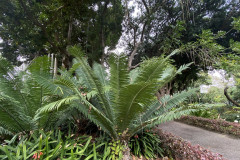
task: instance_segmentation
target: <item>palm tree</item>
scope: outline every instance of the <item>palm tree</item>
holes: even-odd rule
[[[143,61],[139,67],[129,72],[127,64],[127,57],[124,55],[118,55],[112,54],[109,59],[110,73],[107,74],[106,70],[102,65],[95,63],[90,67],[84,54],[80,48],[75,46],[68,48],[69,53],[76,57],[74,60],[74,64],[69,72],[65,71],[61,71],[61,76],[56,77],[53,84],[58,85],[58,89],[63,91],[65,87],[69,90],[68,94],[62,99],[51,103],[39,109],[39,113],[43,113],[65,108],[61,105],[71,103],[76,105],[80,111],[110,136],[115,140],[120,140],[126,147],[124,153],[128,158],[130,155],[128,145],[128,140],[135,134],[146,127],[153,126],[168,120],[172,120],[192,111],[190,110],[183,110],[181,107],[174,110],[171,109],[181,103],[189,96],[195,93],[196,89],[192,89],[175,94],[171,96],[169,95],[162,97],[160,101],[156,98],[155,94],[159,88],[163,87],[177,75],[187,68],[190,64],[181,67],[177,70],[171,63],[170,57],[176,53],[172,53],[171,56],[155,58]],[[42,79],[38,82],[42,84],[46,84],[49,82],[44,82]],[[45,88],[49,88],[52,85],[45,85]],[[75,70],[76,76],[71,76]]]

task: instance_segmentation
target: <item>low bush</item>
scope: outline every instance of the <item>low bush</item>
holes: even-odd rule
[[[110,149],[109,145],[106,140],[99,138],[95,139],[91,136],[83,135],[76,138],[73,134],[65,136],[59,131],[55,132],[57,133],[52,132],[44,133],[41,129],[40,131],[36,131],[27,137],[25,136],[20,139],[18,135],[14,136],[12,140],[4,142],[6,143],[0,145],[0,160],[9,159],[19,160],[26,159],[31,159],[38,160],[47,159],[51,160],[60,159],[95,159],[93,160],[102,159],[107,159],[110,155]]]
[[[145,130],[137,134],[131,138],[129,142],[129,146],[133,155],[139,157],[143,156],[144,157],[150,159],[154,158],[155,159],[158,157],[163,157],[163,150],[161,147],[161,143],[158,135],[154,132],[147,130]]]
[[[169,155],[173,158],[177,160],[187,159],[188,160],[223,160],[225,159],[221,156],[223,155],[213,153],[210,151],[198,145],[194,146],[192,145],[188,142],[179,137],[175,136],[170,133],[164,132],[160,129],[157,129],[157,132],[160,137],[160,138],[162,145],[162,146]]]
[[[235,136],[240,137],[240,124],[238,123],[233,122],[229,122],[224,120],[218,119],[220,120],[214,119],[209,119],[200,117],[190,116],[183,116],[177,120],[191,125],[202,127],[206,129],[211,130],[222,133],[230,134]]]

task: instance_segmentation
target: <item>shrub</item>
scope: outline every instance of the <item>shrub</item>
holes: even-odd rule
[[[208,150],[198,145],[194,146],[192,145],[188,142],[179,137],[175,136],[170,133],[164,132],[160,129],[157,129],[157,132],[160,137],[160,138],[162,145],[162,146],[169,155],[173,158],[177,160],[183,159],[192,160],[224,160],[224,158],[219,154],[215,154]]]
[[[161,143],[158,135],[154,132],[148,130],[144,130],[146,131],[143,131],[138,134],[137,134],[131,138],[129,142],[129,146],[133,155],[139,157],[144,156],[142,157],[148,158],[152,158],[163,157],[163,150],[160,145],[161,145]]]
[[[90,136],[83,135],[76,138],[70,134],[66,136],[62,136],[61,131],[44,133],[41,129],[40,131],[36,131],[32,133],[29,137],[23,136],[18,142],[16,134],[11,141],[4,141],[7,143],[0,145],[0,159],[4,160],[5,159],[35,159],[35,160],[46,159],[52,160],[57,159],[102,159],[104,155],[105,157],[109,156],[106,153],[108,146],[107,142],[102,141],[102,139],[94,139]]]
[[[230,122],[219,119],[220,120],[213,119],[209,119],[200,117],[190,116],[183,116],[178,120],[180,121],[188,124],[205,128],[209,130],[212,130],[217,132],[231,134],[235,136],[240,137],[240,124],[234,122]]]

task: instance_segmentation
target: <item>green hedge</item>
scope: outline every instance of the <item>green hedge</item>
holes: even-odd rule
[[[192,145],[188,142],[179,137],[172,135],[171,133],[165,132],[160,129],[156,129],[157,132],[160,137],[160,138],[162,145],[166,152],[168,152],[172,157],[173,158],[177,160],[224,160],[224,159],[221,154],[214,153],[198,145],[194,146]]]
[[[204,128],[210,130],[222,133],[230,134],[235,136],[240,137],[240,124],[238,123],[225,121],[220,119],[219,120],[213,119],[209,119],[200,117],[190,116],[183,116],[177,121],[183,122],[187,124],[188,124]]]

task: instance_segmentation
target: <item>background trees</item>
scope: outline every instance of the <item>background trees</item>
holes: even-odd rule
[[[185,84],[189,84],[198,78],[196,74],[199,70],[204,69],[216,62],[214,57],[220,57],[222,52],[226,52],[223,47],[229,48],[229,39],[239,40],[239,33],[233,28],[231,24],[233,20],[232,17],[236,17],[240,16],[239,8],[240,8],[238,1],[211,0],[209,1],[188,0],[170,1],[159,1],[137,0],[138,5],[128,6],[128,16],[126,19],[126,32],[128,36],[125,37],[128,53],[130,57],[129,63],[129,67],[135,67],[140,62],[143,57],[147,57],[158,56],[164,54],[168,54],[176,48],[183,48],[182,53],[173,57],[177,66],[194,61],[195,65],[190,70],[186,71],[183,75],[179,75],[177,79],[181,79],[181,81],[174,80],[167,88],[171,90],[181,90],[187,87]],[[133,8],[138,8],[139,12],[137,17]],[[215,55],[210,58],[207,56],[215,54]],[[224,31],[221,35],[218,31]],[[207,30],[203,32],[202,30]]]
[[[16,57],[19,55],[26,55],[31,59],[36,56],[52,53],[57,55],[67,69],[68,68],[72,59],[65,49],[69,45],[80,44],[85,50],[92,61],[100,61],[104,53],[105,46],[114,47],[118,40],[121,34],[121,23],[123,16],[123,12],[121,2],[120,0],[109,0],[97,1],[93,0],[87,1],[86,0],[82,1],[68,0],[70,1],[54,0],[49,1],[43,0],[34,1],[22,0],[4,0],[0,2],[1,9],[0,16],[1,27],[0,37],[3,39],[2,48],[3,55],[13,62],[16,62]]]

